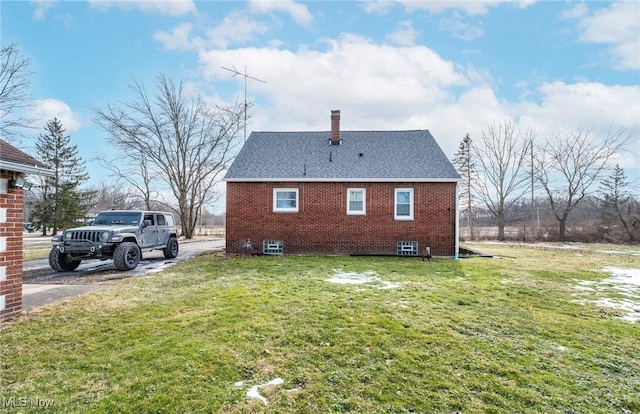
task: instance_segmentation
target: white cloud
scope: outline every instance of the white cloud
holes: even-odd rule
[[[174,27],[170,32],[160,31],[156,31],[153,35],[153,39],[161,43],[165,49],[172,50],[189,50],[194,49],[196,50],[203,46],[204,42],[202,38],[196,36],[192,36],[193,26],[191,23],[185,22]]]
[[[35,100],[33,106],[30,110],[28,116],[29,119],[33,119],[35,125],[41,125],[41,129],[45,127],[47,122],[51,120],[55,117],[61,121],[67,133],[78,131],[83,125],[79,118],[65,102],[55,99],[50,98],[44,99]]]
[[[631,129],[640,129],[640,86],[605,85],[601,83],[587,82],[568,84],[559,82],[544,83],[537,89],[540,96],[540,103],[525,102],[519,111],[534,120],[539,124],[547,125],[550,130],[567,127],[576,129],[585,127],[604,129],[614,126]]]
[[[402,46],[409,46],[414,44],[419,34],[414,28],[411,20],[400,21],[399,24],[400,28],[394,32],[390,33],[386,36],[387,40],[395,44]]]
[[[628,153],[620,154],[622,168],[631,168],[640,169],[640,141],[637,137],[640,132],[640,86],[605,85],[601,83],[587,82],[568,84],[561,82],[543,83],[538,89],[540,103],[524,102],[514,104],[512,111],[519,119],[519,124],[532,126],[540,132],[542,138],[551,136],[558,131],[567,129],[572,130],[589,129],[599,134],[605,134],[609,131],[622,129],[633,136],[628,148]]]
[[[397,4],[401,4],[409,12],[413,12],[419,10],[424,10],[434,14],[439,14],[449,10],[458,10],[463,12],[468,15],[485,15],[491,7],[495,7],[503,3],[512,3],[517,4],[520,9],[527,8],[536,2],[536,0],[523,0],[519,1],[509,0],[444,0],[437,1],[413,0],[375,0],[365,2],[363,8],[368,13],[382,15],[386,14]]]
[[[458,11],[454,11],[450,16],[444,17],[440,20],[438,26],[439,30],[450,32],[453,36],[462,40],[469,41],[476,40],[484,35],[484,29],[479,24],[475,25],[464,22],[462,17]]]
[[[53,0],[32,0],[32,4],[34,5],[34,12],[33,16],[36,21],[44,20],[46,13],[51,9],[56,7],[58,2]]]
[[[465,133],[477,138],[490,123],[512,120],[524,128],[532,128],[543,133],[552,133],[561,128],[624,128],[639,131],[640,87],[609,85],[588,82],[569,84],[551,81],[532,87],[534,93],[517,102],[501,101],[492,86],[492,75],[485,68],[457,66],[424,46],[395,47],[387,44],[377,44],[366,38],[345,33],[337,39],[328,40],[325,50],[300,49],[296,51],[282,50],[275,48],[252,48],[202,51],[200,55],[201,68],[207,80],[232,78],[232,74],[220,70],[220,66],[247,65],[250,74],[268,83],[248,82],[249,98],[261,103],[255,107],[249,130],[329,130],[330,110],[341,109],[343,130],[378,130],[429,129],[449,156],[453,155]],[[239,97],[243,89],[242,79],[237,79]],[[640,167],[637,157],[626,165]]]
[[[137,9],[144,12],[155,13],[171,16],[180,16],[196,12],[196,6],[193,0],[173,0],[169,1],[157,0],[88,0],[90,5],[95,8],[102,10],[106,10],[113,6],[128,9]]]
[[[279,0],[275,1],[259,0],[250,0],[250,10],[257,13],[268,13],[274,11],[282,11],[290,15],[293,20],[299,25],[306,26],[310,25],[313,21],[313,16],[309,11],[306,5],[290,0]]]
[[[219,25],[211,29],[207,30],[207,43],[215,47],[226,48],[232,44],[244,44],[254,39],[254,35],[269,32],[268,26],[256,20],[250,18],[244,14],[239,13],[233,13],[225,17]]]
[[[396,1],[392,0],[373,0],[371,1],[367,1],[361,4],[365,12],[370,14],[385,15],[396,5]]]
[[[514,2],[511,0],[479,0],[475,1],[463,0],[439,1],[405,0],[398,0],[408,11],[423,10],[429,11],[430,13],[437,14],[441,13],[447,10],[459,10],[468,15],[483,15],[487,13],[489,8],[497,6],[501,3],[510,2]],[[526,6],[528,2],[521,2],[520,7]]]
[[[612,3],[610,7],[597,9],[591,13],[584,4],[576,6],[564,12],[563,17],[570,19],[578,19],[579,40],[586,43],[591,43],[609,45],[612,59],[611,65],[618,70],[640,70],[640,3],[633,1]]]

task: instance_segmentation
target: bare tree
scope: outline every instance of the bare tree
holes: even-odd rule
[[[594,191],[594,185],[601,177],[613,155],[621,149],[631,137],[623,135],[623,130],[610,131],[604,136],[598,135],[587,129],[580,130],[560,133],[547,142],[534,158],[536,179],[541,185],[545,192],[558,225],[558,240],[564,242],[566,238],[566,228],[567,218],[575,207]]]
[[[130,196],[133,200],[137,200],[136,204],[140,207],[152,210],[152,205],[157,203],[158,198],[161,198],[160,193],[153,188],[155,176],[149,168],[149,163],[145,154],[122,153],[120,157],[110,160],[104,157],[97,158],[100,164],[111,172],[110,176],[116,179],[116,187],[124,183],[134,191]]]
[[[528,188],[529,177],[525,170],[529,145],[536,135],[532,129],[522,132],[516,129],[510,121],[506,121],[498,125],[494,124],[483,131],[479,143],[473,147],[474,155],[479,167],[480,180],[485,182],[478,184],[479,196],[498,223],[498,240],[505,240],[504,228],[509,219],[510,210],[525,194]]]
[[[109,106],[105,109],[93,108],[96,116],[96,123],[109,133],[109,142],[121,153],[125,162],[146,163],[149,172],[165,183],[176,201],[171,207],[179,217],[183,236],[189,239],[193,237],[202,206],[214,198],[214,185],[232,157],[238,133],[242,127],[243,106],[237,103],[233,106],[209,106],[199,97],[188,97],[182,83],[177,84],[170,78],[164,75],[158,75],[155,96],[151,97],[141,81],[134,81],[130,87],[134,94],[133,100],[118,106]]]
[[[0,135],[7,137],[15,137],[18,128],[32,128],[31,121],[25,118],[24,113],[24,109],[28,108],[31,104],[30,87],[30,78],[32,74],[29,69],[30,64],[30,60],[20,55],[15,43],[0,46]]]
[[[109,186],[104,183],[100,186],[92,189],[96,195],[93,205],[97,210],[122,209],[126,210],[131,209],[148,208],[142,204],[140,198],[135,194],[127,189],[120,186]]]

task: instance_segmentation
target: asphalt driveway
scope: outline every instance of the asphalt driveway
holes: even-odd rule
[[[165,259],[161,251],[156,251],[143,254],[143,258],[136,269],[125,272],[117,271],[111,261],[88,261],[82,264],[77,270],[70,272],[57,272],[50,268],[47,260],[39,260],[25,261],[23,267],[23,312],[30,312],[40,307],[108,287],[114,280],[145,275],[151,273],[160,271],[169,266],[204,253],[223,250],[226,241],[222,239],[182,242],[180,246],[180,253],[175,259]]]

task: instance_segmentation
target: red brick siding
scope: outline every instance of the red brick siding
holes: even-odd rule
[[[455,183],[311,183],[307,182],[253,183],[227,182],[226,244],[228,253],[242,252],[243,241],[250,239],[254,248],[262,249],[262,239],[284,240],[284,253],[396,253],[398,240],[418,241],[421,250],[428,244],[434,255],[453,256],[455,247]],[[414,188],[414,221],[398,221],[394,219],[395,188]],[[273,188],[299,188],[299,213],[273,212]],[[366,188],[366,215],[347,215],[347,188]]]
[[[9,319],[17,316],[21,313],[22,307],[22,279],[23,257],[23,241],[22,237],[23,231],[23,190],[9,187],[8,194],[0,194],[0,208],[7,208],[7,221],[4,223],[0,223],[0,237],[6,237],[7,241],[6,251],[0,253],[0,266],[6,266],[6,280],[0,282],[0,295],[5,295],[5,306],[4,310],[0,311],[0,320]],[[10,179],[14,176],[2,173],[0,178]]]

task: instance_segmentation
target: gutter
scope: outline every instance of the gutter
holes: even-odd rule
[[[0,169],[22,173],[39,175],[46,176],[54,176],[54,172],[50,169],[39,167],[36,165],[31,166],[31,165],[4,160],[0,160]]]

